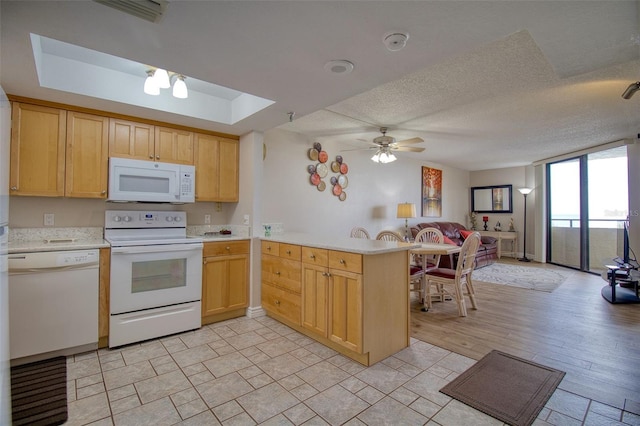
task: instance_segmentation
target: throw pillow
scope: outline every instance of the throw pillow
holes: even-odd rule
[[[461,236],[462,234],[463,239],[465,239],[471,234],[476,231],[466,230],[460,230]],[[480,245],[482,245],[482,241],[481,240]]]
[[[448,237],[446,236],[444,236],[444,243],[454,245],[458,245]]]

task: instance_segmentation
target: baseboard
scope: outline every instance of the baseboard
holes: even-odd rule
[[[249,318],[255,318],[263,316],[267,315],[266,314],[265,310],[260,306],[261,307],[251,307],[247,308],[246,312],[246,316]]]

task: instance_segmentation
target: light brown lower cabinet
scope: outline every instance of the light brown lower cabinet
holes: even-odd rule
[[[300,261],[282,258],[282,243],[262,241],[262,305],[269,315],[308,336],[365,365],[370,365],[395,353],[409,345],[408,251],[402,251],[369,255],[304,246],[300,247]]]
[[[216,242],[205,242],[203,250],[202,289],[202,325],[222,320],[245,315],[245,309],[249,303],[249,257],[250,245],[249,241],[240,241]]]

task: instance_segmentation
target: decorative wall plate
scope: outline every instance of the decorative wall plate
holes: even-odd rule
[[[332,172],[337,173],[340,171],[340,163],[336,162],[338,161],[333,161],[331,164],[331,168]]]
[[[318,158],[318,150],[311,148],[310,150],[309,148],[308,154],[309,158],[313,161],[316,161]]]
[[[324,151],[320,151],[318,155],[318,160],[322,163],[326,163],[328,159],[328,154]]]
[[[320,181],[318,185],[317,186],[318,191],[324,191],[326,187],[326,183],[324,181]]]
[[[308,165],[307,169],[308,173],[312,174],[316,172],[316,166],[314,165]]]
[[[344,189],[345,188],[348,186],[348,179],[346,175],[340,175],[337,180],[339,185]]]
[[[316,167],[316,173],[318,173],[321,178],[322,178],[326,177],[328,173],[328,169],[325,163],[319,163]]]
[[[342,192],[342,187],[338,184],[337,184],[333,186],[333,194],[337,196],[339,196]]]
[[[310,176],[310,181],[312,185],[317,186],[321,181],[321,180],[320,176],[316,173],[315,173]]]
[[[313,148],[317,150],[317,151],[321,151],[322,149],[322,147],[320,143],[319,142],[315,142],[313,145]]]
[[[340,201],[345,201],[347,196],[346,192],[341,192],[339,196],[338,197]]]
[[[341,163],[340,168],[341,175],[342,174],[347,174],[348,172],[348,167],[346,163]]]

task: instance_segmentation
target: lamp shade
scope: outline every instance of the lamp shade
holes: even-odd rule
[[[188,96],[188,92],[187,87],[185,81],[184,82],[185,78],[183,75],[178,75],[175,82],[174,81],[173,89],[173,93],[172,91],[173,96],[177,98],[186,99]]]
[[[416,208],[415,204],[411,203],[399,203],[397,207],[397,218],[412,218],[416,217]]]
[[[151,95],[159,95],[160,91],[159,87],[156,82],[154,78],[154,71],[150,70],[148,71],[147,72],[147,77],[144,84],[144,93]]]
[[[518,189],[521,194],[526,195],[532,192],[533,189],[531,188],[520,188]]]
[[[167,71],[163,69],[159,68],[155,70],[154,77],[156,81],[159,88],[168,88],[171,86],[169,76]]]

